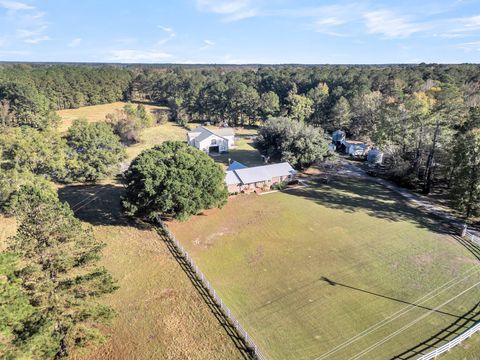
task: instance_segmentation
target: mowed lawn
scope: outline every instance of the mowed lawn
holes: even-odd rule
[[[235,128],[235,145],[228,153],[215,156],[214,160],[222,164],[226,167],[229,165],[229,161],[237,161],[249,167],[254,166],[262,165],[263,161],[260,153],[254,146],[254,142],[258,132],[257,129],[252,127],[253,128]]]
[[[329,185],[317,183],[307,188],[285,192],[233,197],[222,210],[211,210],[184,223],[172,222],[168,226],[189,252],[223,299],[269,359],[413,359],[463,332],[480,318],[478,303],[480,296],[480,251],[474,247],[465,248],[456,237],[445,234],[443,226],[427,215],[407,206],[399,196],[378,184],[362,179],[334,178]],[[475,359],[480,353],[480,341],[473,339],[448,355],[448,359]]]
[[[169,122],[145,129],[141,132],[141,139],[139,143],[130,146],[126,148],[128,160],[133,160],[137,156],[143,151],[157,145],[169,140],[174,141],[185,141],[186,143],[187,137],[186,139],[187,130],[173,122]]]
[[[127,156],[128,160],[132,160],[143,151],[168,140],[175,140],[186,141],[186,129],[172,122],[157,125],[143,130],[140,136],[141,139],[139,143],[126,147]],[[104,121],[107,114],[112,113],[117,109],[121,109],[128,103],[124,102],[116,102],[114,103],[82,107],[77,109],[71,109],[56,111],[62,120],[60,127],[61,132],[66,132],[75,119],[84,118],[91,122]],[[154,116],[157,111],[170,111],[167,107],[145,104],[145,106]]]

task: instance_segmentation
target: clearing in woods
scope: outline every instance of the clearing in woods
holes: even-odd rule
[[[141,134],[141,139],[139,143],[130,146],[126,148],[128,160],[132,160],[144,150],[152,147],[168,140],[175,140],[186,141],[186,129],[172,122],[167,122],[143,130]],[[76,109],[61,110],[57,112],[62,120],[60,127],[61,132],[67,131],[74,119],[84,118],[91,122],[100,121],[104,121],[106,115],[113,112],[118,109],[121,109],[128,103],[124,102],[116,102],[114,103],[83,107]],[[144,104],[147,109],[154,115],[160,111],[170,111],[166,107]]]
[[[62,121],[59,131],[63,132],[67,130],[75,119],[84,118],[91,122],[101,121],[105,120],[105,116],[110,113],[113,113],[116,109],[121,109],[129,103],[126,102],[113,102],[115,103],[102,104],[98,105],[86,106],[75,109],[70,109],[60,110],[56,112],[60,117]],[[156,105],[144,104],[147,109],[153,114],[159,111],[169,111],[167,107],[157,106]]]
[[[244,195],[231,198],[223,209],[209,211],[186,222],[170,222],[169,227],[193,258],[222,298],[269,359],[414,359],[460,334],[480,318],[478,303],[480,287],[479,249],[449,234],[447,229],[435,219],[408,206],[401,197],[382,186],[364,179],[336,177],[328,185],[312,181],[311,187],[262,195]],[[445,359],[475,359],[480,350],[480,340],[471,339],[447,355]]]

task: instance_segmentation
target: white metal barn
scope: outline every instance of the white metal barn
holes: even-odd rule
[[[225,153],[229,151],[234,144],[235,138],[233,128],[219,128],[213,129],[200,126],[187,133],[187,138],[188,144],[209,154],[220,153]]]

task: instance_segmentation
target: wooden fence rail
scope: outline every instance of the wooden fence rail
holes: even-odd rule
[[[221,310],[230,323],[244,340],[246,345],[252,350],[257,360],[266,360],[266,357],[262,353],[252,338],[241,325],[237,320],[233,314],[220,297],[205,276],[198,267],[188,253],[179,242],[171,233],[168,228],[161,219],[157,217],[157,222],[162,230],[177,250],[187,262],[191,269],[202,283]]]

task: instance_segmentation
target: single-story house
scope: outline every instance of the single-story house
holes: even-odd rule
[[[268,189],[274,184],[286,181],[290,181],[294,179],[297,173],[288,162],[253,167],[249,167],[237,162],[233,162],[227,170],[225,180],[229,193],[252,192],[259,190]]]
[[[224,153],[229,152],[233,145],[235,140],[234,131],[232,128],[209,128],[202,126],[200,126],[187,133],[187,138],[188,144],[197,148],[198,149],[203,151],[208,154],[215,153]]]

